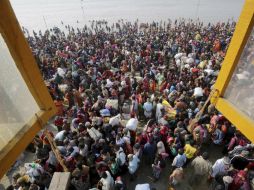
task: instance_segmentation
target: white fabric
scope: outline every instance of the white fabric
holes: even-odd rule
[[[183,53],[178,53],[173,57],[176,59],[180,59],[183,55]]]
[[[120,148],[116,153],[116,157],[118,160],[119,158],[121,162],[120,166],[121,164],[121,166],[125,164],[126,160],[126,156],[122,148],[120,146]]]
[[[181,64],[181,60],[179,59],[176,60],[176,64],[179,68]]]
[[[52,152],[54,151],[50,151],[49,153],[49,157],[47,161],[49,161],[47,162],[54,166],[57,166],[58,162],[58,160],[56,158],[54,153]]]
[[[129,120],[128,121],[126,125],[126,129],[127,128],[130,130],[135,131],[137,128],[138,122],[137,118],[132,118]]]
[[[79,150],[79,154],[84,157],[86,157],[88,154],[88,146],[85,144],[83,149],[81,149]]]
[[[181,60],[184,64],[185,62],[186,64],[186,62],[188,58],[189,57],[183,56],[182,55]]]
[[[195,58],[195,53],[189,53],[188,56],[190,58]]]
[[[126,86],[126,82],[125,81],[121,81],[121,85],[124,89]]]
[[[112,99],[107,99],[107,101],[105,107],[111,107],[115,109],[118,109],[118,100]]]
[[[79,148],[77,146],[73,146],[73,150],[71,154],[71,156],[73,156],[77,153],[79,153]]]
[[[194,90],[194,96],[197,97],[202,97],[203,95],[203,91],[201,87],[196,87]]]
[[[135,188],[135,190],[150,190],[150,185],[148,184],[137,184]]]
[[[161,110],[163,107],[164,106],[160,103],[159,102],[156,106],[156,117],[157,121],[162,117],[162,113]]]
[[[157,144],[157,154],[165,153],[166,152],[164,144],[162,141],[159,141]]]
[[[76,121],[80,120],[78,118],[74,118],[73,120],[72,118],[71,124],[71,128],[72,130],[76,130],[78,128],[79,122]]]
[[[65,130],[61,130],[63,131],[58,132],[55,136],[54,140],[63,141],[64,139],[64,134]]]
[[[129,162],[129,167],[128,165],[129,172],[130,174],[134,174],[138,168],[138,163],[140,162],[139,158],[135,155],[133,155],[133,159],[130,161]]]
[[[26,172],[29,176],[31,179],[32,184],[35,180],[35,177],[37,177],[41,175],[43,172],[44,174],[44,169],[39,164],[35,163],[25,163],[24,166],[26,170]]]
[[[98,130],[93,127],[91,129],[87,129],[89,136],[96,141],[100,139],[102,136],[102,135]]]
[[[119,114],[115,116],[110,118],[109,123],[109,124],[113,126],[113,127],[119,125],[120,124],[121,116],[120,114]]]
[[[111,82],[110,79],[107,79],[106,82],[106,86],[107,88],[111,88],[113,84],[112,80]]]
[[[127,136],[125,136],[121,139],[123,139],[125,143],[130,144],[131,142],[130,143],[130,139],[129,135]]]
[[[116,145],[122,146],[122,144],[123,146],[125,142],[123,138],[121,138],[117,140],[116,138]]]
[[[214,72],[214,70],[210,69],[206,69],[204,70],[208,75],[208,76],[212,75]]]
[[[107,175],[107,178],[106,179],[102,178],[101,178],[100,182],[101,182],[103,186],[102,185],[102,190],[113,190],[114,188],[114,181],[112,177],[108,171],[106,171]]]
[[[64,78],[65,74],[65,71],[61,68],[57,68],[57,72],[60,76]]]
[[[187,64],[191,64],[194,63],[194,59],[192,58],[188,58],[186,61]]]
[[[146,118],[150,118],[152,116],[152,112],[153,106],[151,102],[145,102],[143,106],[144,110],[144,114]]]
[[[185,154],[180,155],[179,153],[174,159],[172,163],[172,166],[174,166],[178,168],[183,167],[183,166],[186,162],[187,158],[186,158]]]
[[[211,176],[214,177],[218,174],[225,174],[227,169],[228,169],[224,163],[223,162],[223,158],[219,159],[214,163],[214,165],[212,167],[212,172]]]
[[[138,104],[137,100],[132,100],[131,105],[131,111],[135,111],[135,113],[138,109]]]

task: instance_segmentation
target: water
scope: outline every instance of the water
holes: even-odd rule
[[[55,26],[62,27],[68,24],[76,27],[80,27],[92,20],[99,20],[104,19],[110,22],[114,22],[120,19],[131,21],[138,19],[142,22],[150,22],[154,20],[156,21],[180,18],[190,18],[195,19],[199,18],[206,23],[210,22],[225,21],[229,19],[237,20],[240,14],[240,13],[245,0],[11,0],[16,15],[21,25],[31,30],[36,30],[48,28]],[[60,24],[63,20],[64,25]]]

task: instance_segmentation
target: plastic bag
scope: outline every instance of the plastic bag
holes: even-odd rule
[[[209,69],[205,69],[204,71],[206,72],[208,76],[213,75],[214,71],[215,70]]]
[[[135,190],[150,190],[150,185],[148,184],[137,184],[135,188]]]
[[[110,111],[107,109],[102,109],[101,111],[100,109],[100,114],[102,117],[109,116],[110,116]]]
[[[176,65],[179,67],[181,64],[181,60],[179,59],[176,60]]]
[[[120,114],[119,114],[115,116],[110,118],[109,123],[110,125],[114,127],[115,126],[119,125],[120,124],[121,116]]]
[[[173,57],[176,59],[180,59],[182,57],[183,53],[178,53]]]
[[[201,87],[196,87],[194,90],[194,96],[197,97],[202,97],[203,95],[203,91]]]
[[[194,63],[194,59],[192,58],[188,58],[186,61],[187,64],[191,64]]]
[[[107,101],[105,107],[108,108],[113,108],[117,110],[118,108],[118,100],[111,99],[107,99]]]
[[[57,72],[63,79],[65,75],[65,71],[61,68],[57,68]]]
[[[138,123],[138,122],[137,118],[132,118],[129,120],[128,121],[126,125],[126,128],[130,129],[128,130],[136,131]]]

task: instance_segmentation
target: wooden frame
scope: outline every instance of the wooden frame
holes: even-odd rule
[[[211,101],[220,112],[231,122],[250,140],[254,143],[254,135],[253,131],[254,127],[254,121],[244,113],[238,109],[231,103],[223,97],[226,89],[231,79],[233,73],[237,65],[246,44],[252,30],[254,26],[254,0],[246,0],[238,22],[236,26],[235,31],[228,49],[219,74],[214,87],[217,92],[211,100]]]
[[[53,116],[56,112],[55,106],[46,86],[45,85],[40,73],[39,69],[28,44],[20,27],[9,0],[0,0],[0,32],[4,39],[8,47],[12,57],[27,86],[29,90],[39,107],[40,111],[34,115],[31,119],[14,137],[0,152],[0,178],[7,172],[11,165],[15,162],[17,158],[24,150],[27,146],[33,139],[36,134],[41,130],[43,125],[47,122],[49,118]]]

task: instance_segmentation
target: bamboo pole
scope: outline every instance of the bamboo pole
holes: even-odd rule
[[[67,167],[66,166],[64,162],[64,160],[61,155],[52,137],[47,129],[44,132],[44,133],[46,136],[51,146],[51,148],[56,157],[56,158],[62,167],[64,171],[65,172],[69,172]]]
[[[209,96],[205,102],[201,109],[196,115],[194,119],[192,119],[187,129],[188,129],[188,130],[191,134],[195,126],[202,116],[207,106],[211,99],[211,97],[212,99],[214,95],[217,90],[212,90],[209,95]]]

